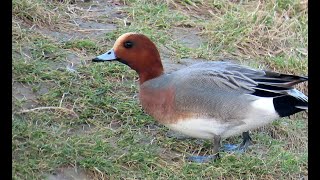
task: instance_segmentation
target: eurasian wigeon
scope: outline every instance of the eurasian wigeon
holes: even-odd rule
[[[308,97],[293,87],[294,85],[308,80],[308,77],[284,74],[268,71],[253,69],[245,66],[223,61],[218,61],[198,63],[171,73],[166,74],[163,67],[157,47],[149,38],[142,34],[136,33],[125,33],[117,39],[112,49],[105,53],[93,59],[94,62],[114,61],[115,60],[127,65],[138,73],[139,77],[140,88],[139,99],[145,111],[159,122],[171,129],[192,137],[213,140],[213,150],[214,154],[211,158],[218,158],[221,138],[226,138],[242,133],[243,140],[238,149],[246,149],[251,142],[248,131],[265,125],[279,118],[291,115],[304,110],[308,110]],[[196,161],[204,161],[199,157],[192,159]]]

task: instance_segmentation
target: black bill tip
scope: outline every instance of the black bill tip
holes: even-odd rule
[[[100,59],[96,57],[97,58],[92,59],[92,62],[102,62],[104,61]]]

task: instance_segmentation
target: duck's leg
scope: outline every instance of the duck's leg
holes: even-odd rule
[[[243,140],[239,147],[239,151],[240,150],[246,151],[248,147],[249,146],[253,144],[252,141],[252,140],[249,134],[249,131],[245,131],[247,132],[243,132],[242,135]]]
[[[215,135],[213,139],[213,155],[205,156],[192,156],[188,157],[188,160],[199,163],[203,163],[208,162],[212,160],[218,159],[220,158],[219,154],[219,150],[221,146],[221,137],[219,135]]]
[[[249,134],[249,131],[247,131],[242,133],[242,138],[243,140],[241,144],[240,145],[226,144],[224,145],[223,149],[226,151],[230,151],[239,152],[241,153],[246,151],[249,145],[253,144],[252,141],[252,140]]]
[[[213,154],[214,152],[213,156],[215,156],[215,160],[216,159],[220,158],[219,152],[221,145],[221,136],[217,135],[215,137],[214,135],[213,144]]]

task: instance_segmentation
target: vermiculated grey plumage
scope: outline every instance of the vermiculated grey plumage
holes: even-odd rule
[[[165,88],[170,87],[175,89],[175,110],[181,112],[188,112],[215,118],[227,121],[231,121],[235,120],[244,119],[250,109],[249,104],[253,101],[260,97],[272,97],[291,96],[295,98],[299,101],[307,102],[308,101],[307,97],[297,90],[293,89],[292,85],[293,85],[308,79],[305,77],[293,76],[253,69],[243,66],[227,62],[206,62],[202,63],[199,63],[152,80],[149,82],[145,82],[143,86],[155,86],[151,88]],[[307,108],[303,104],[300,108],[300,110]]]

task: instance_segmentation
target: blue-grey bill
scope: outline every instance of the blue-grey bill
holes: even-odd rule
[[[115,54],[113,49],[112,49],[107,52],[103,54],[96,57],[97,58],[92,59],[93,62],[98,62],[109,61],[116,60],[117,58]]]

